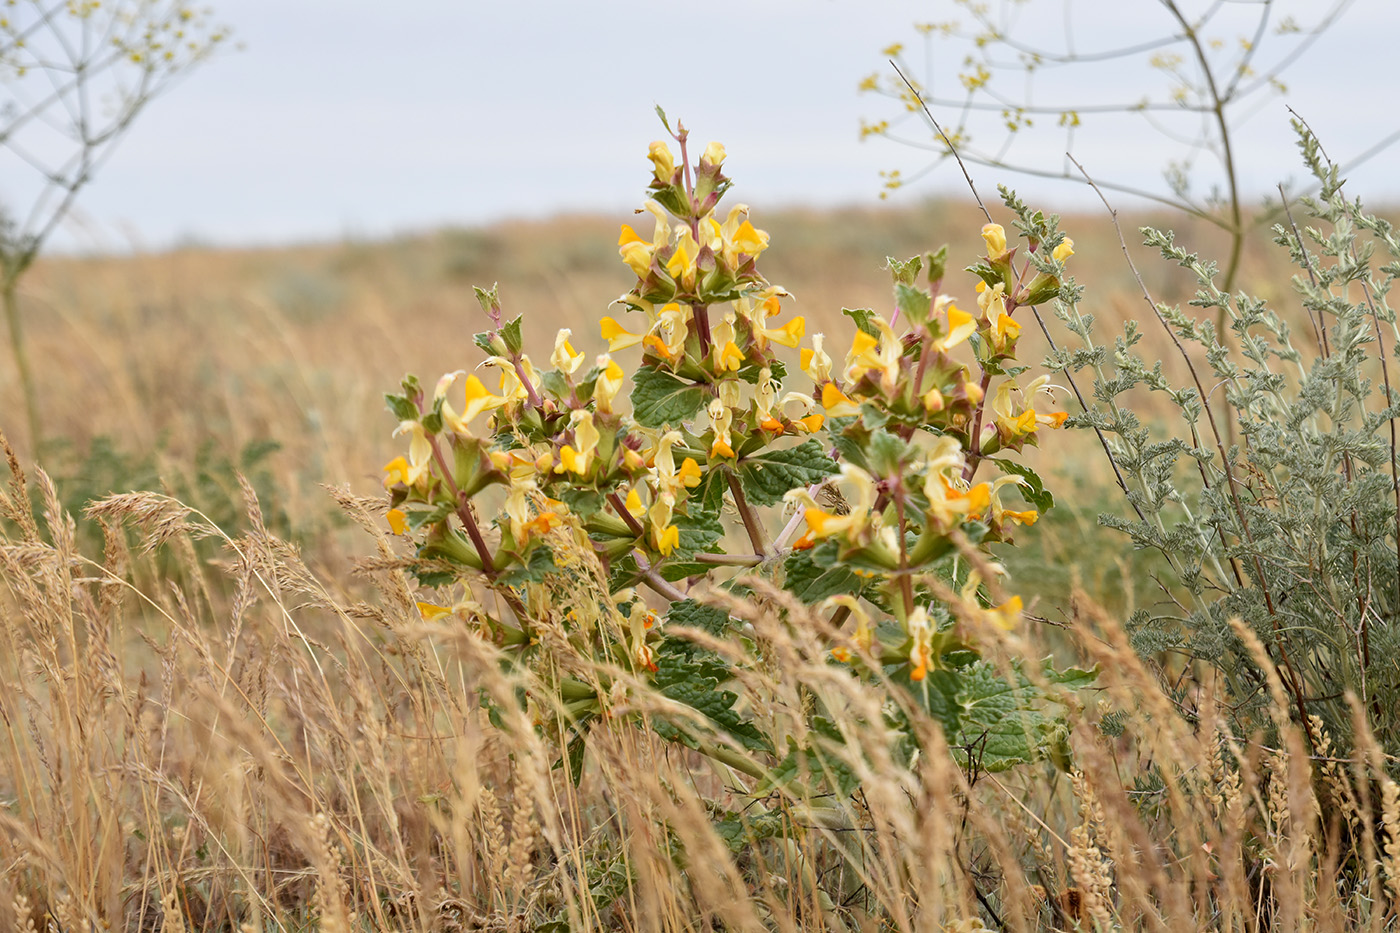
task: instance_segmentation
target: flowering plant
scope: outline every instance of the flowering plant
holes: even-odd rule
[[[977,650],[987,633],[1013,630],[1022,619],[1022,601],[1001,591],[1002,570],[987,551],[1054,504],[1037,475],[1012,455],[1066,418],[1036,407],[1055,388],[1017,363],[1018,309],[1054,298],[1073,244],[1037,214],[1024,225],[1026,261],[996,223],[982,228],[987,254],[971,267],[977,300],[966,308],[941,291],[948,249],[889,264],[894,282],[894,311],[844,310],[855,331],[841,364],[800,316],[785,315],[789,292],[765,279],[757,265],[770,242],[743,204],[718,209],[729,186],[723,145],[712,143],[693,161],[687,130],[662,115],[672,141],[650,145],[649,234],[623,224],[617,246],[634,280],[599,326],[609,351],[588,366],[569,329],[559,331],[546,369],[525,354],[520,318],[506,322],[496,289],[476,291],[492,327],[475,338],[494,377],[449,372],[430,393],[412,376],[388,400],[409,450],[384,467],[391,529],[413,543],[416,579],[443,594],[419,602],[424,618],[468,625],[539,679],[527,703],[553,698],[562,715],[534,717],[569,753],[561,757],[577,776],[592,724],[627,714],[628,684],[644,679],[695,716],[636,715],[635,720],[768,783],[781,771],[781,740],[763,727],[760,701],[739,696],[734,658],[698,648],[681,630],[752,642],[750,629],[705,594],[753,593],[793,625],[805,617],[819,627],[833,664],[848,665],[853,676],[887,678],[939,716],[952,743],[983,769],[1007,768],[1043,753],[1064,729],[1054,704],[1022,672],[993,671]],[[561,670],[557,646],[566,642],[607,667],[605,673]]]

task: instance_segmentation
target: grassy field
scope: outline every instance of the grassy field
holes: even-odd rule
[[[759,603],[727,605],[769,653],[751,689],[773,734],[803,735],[813,702],[845,713],[840,725],[868,763],[860,796],[841,801],[750,795],[733,770],[621,726],[600,729],[582,782],[567,781],[541,737],[557,710],[513,703],[529,684],[480,638],[424,624],[384,524],[380,466],[399,450],[381,395],[410,370],[426,380],[481,361],[470,335],[486,326],[470,287],[499,282],[507,315],[525,316],[527,351],[545,360],[561,326],[590,357],[604,348],[595,321],[632,282],[614,247],[621,218],[575,217],[369,242],[263,250],[185,250],[126,258],[47,258],[24,283],[23,300],[47,440],[38,475],[20,416],[3,418],[15,474],[5,496],[0,674],[13,693],[0,709],[0,928],[46,930],[901,930],[1048,929],[1274,930],[1393,929],[1397,919],[1384,880],[1400,867],[1400,800],[1363,728],[1356,761],[1306,751],[1303,732],[1284,717],[1258,743],[1241,742],[1225,728],[1220,684],[1191,678],[1191,695],[1163,688],[1157,661],[1133,654],[1119,624],[1133,609],[1162,601],[1161,568],[1094,521],[1098,512],[1123,510],[1092,433],[1056,432],[1032,458],[1061,503],[1006,556],[1036,623],[987,647],[998,662],[1057,653],[1101,671],[1095,692],[1081,699],[1060,760],[988,776],[958,766],[926,714],[905,710],[934,753],[915,763],[893,760],[878,727],[891,702],[879,687],[831,676],[824,647]],[[885,261],[951,243],[955,268],[980,251],[981,214],[967,204],[931,203],[901,210],[758,211],[753,220],[773,236],[763,270],[842,354],[851,336],[841,307],[890,307]],[[1084,304],[1110,335],[1147,310],[1106,217],[1066,217]],[[1240,284],[1286,304],[1292,267],[1255,239]],[[765,845],[731,847],[713,827],[715,800],[743,824],[802,827]],[[1157,301],[1185,302],[1190,280],[1134,247],[1146,284]],[[1180,242],[1210,255],[1224,242],[1207,227],[1177,224]],[[561,640],[559,667],[596,681],[602,669]],[[24,410],[9,366],[0,385],[0,413]],[[662,711],[664,698],[637,688],[630,710]],[[1022,358],[1039,359],[1045,339],[1027,323]],[[943,288],[971,302],[972,278],[956,272]],[[1148,343],[1174,372],[1165,336],[1146,326]],[[62,517],[115,492],[94,518]]]

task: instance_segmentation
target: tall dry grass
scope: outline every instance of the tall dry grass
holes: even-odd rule
[[[1230,735],[1223,711],[1230,701],[1210,678],[1188,669],[1169,685],[1132,652],[1118,624],[1085,600],[1054,637],[1100,671],[1096,689],[1069,699],[1078,713],[1057,759],[993,775],[979,771],[972,746],[962,768],[914,696],[888,683],[863,681],[829,659],[823,622],[772,590],[763,601],[706,596],[748,625],[746,643],[688,637],[736,662],[747,712],[799,746],[823,740],[809,728],[811,709],[827,710],[839,735],[813,767],[850,769],[860,786],[850,797],[819,797],[761,779],[777,762],[734,745],[704,721],[687,724],[720,751],[709,757],[663,742],[637,718],[686,713],[644,683],[577,652],[560,632],[541,626],[559,670],[586,682],[615,684],[577,785],[556,764],[563,702],[460,621],[424,624],[381,523],[382,501],[335,490],[336,501],[375,549],[348,580],[328,580],[309,569],[296,547],[269,533],[247,488],[245,531],[232,537],[180,503],[157,493],[117,494],[89,508],[107,533],[104,555],[83,554],[46,474],[27,476],[6,443],[12,478],[2,495],[0,640],[0,928],[22,930],[632,931],[1145,929],[1179,931],[1382,930],[1400,927],[1400,791],[1358,713],[1359,752],[1352,760],[1310,755],[1272,675],[1277,722],[1269,735]],[[1045,653],[1045,630],[987,634],[984,652],[1005,664]],[[920,747],[911,757],[887,722],[897,714],[914,723]],[[200,539],[218,542],[217,566],[197,560]],[[565,560],[572,539],[562,528],[549,543]],[[164,573],[139,572],[161,554]]]

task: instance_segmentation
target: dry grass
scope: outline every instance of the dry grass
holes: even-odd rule
[[[862,681],[829,660],[820,622],[773,590],[766,609],[714,593],[710,598],[752,626],[752,646],[707,642],[739,663],[748,699],[769,730],[807,743],[812,704],[832,713],[845,741],[831,753],[860,778],[860,792],[844,800],[758,787],[751,777],[636,728],[637,715],[679,712],[663,695],[553,639],[554,663],[577,678],[613,681],[611,715],[593,732],[584,778],[576,787],[556,765],[550,723],[562,713],[543,682],[510,668],[498,651],[461,626],[424,625],[379,530],[376,501],[339,496],[384,559],[364,568],[374,594],[364,601],[310,573],[292,547],[264,532],[252,500],[247,533],[232,539],[180,505],[154,494],[120,495],[92,508],[110,532],[103,561],[79,554],[45,475],[36,475],[46,514],[36,520],[17,472],[1,504],[14,530],[0,549],[8,591],[0,636],[0,723],[0,926],[60,930],[885,930],[1004,929],[1321,930],[1394,928],[1400,864],[1400,796],[1371,742],[1351,762],[1307,755],[1302,734],[1281,715],[1272,736],[1231,736],[1210,680],[1168,696],[1110,619],[1090,608],[1070,621],[1074,647],[1101,670],[1060,761],[992,775],[957,767],[936,726],[902,688]],[[144,590],[128,582],[147,545],[191,556],[199,536],[219,538],[225,558],[219,574],[190,562],[183,576]],[[715,829],[716,811],[740,814],[749,827],[782,827],[771,839],[731,847]],[[1036,630],[986,643],[1002,661],[1042,654]],[[912,720],[923,750],[907,761],[885,719],[895,709]],[[765,769],[774,762],[733,746],[729,752]],[[120,526],[141,529],[134,550]]]
[[[845,743],[831,752],[861,778],[860,793],[839,800],[774,789],[634,725],[641,714],[681,715],[665,697],[554,638],[554,663],[577,679],[620,683],[577,786],[555,764],[560,701],[465,627],[422,622],[374,496],[388,422],[378,397],[408,368],[429,376],[470,364],[469,334],[479,326],[467,285],[500,279],[509,310],[525,313],[533,351],[544,353],[558,325],[584,332],[624,284],[611,245],[615,219],[449,233],[398,243],[239,253],[188,252],[123,260],[51,260],[38,269],[26,294],[49,431],[82,446],[102,433],[163,451],[163,468],[176,471],[203,439],[279,439],[278,487],[299,528],[332,508],[351,519],[342,530],[293,544],[272,534],[247,486],[236,532],[155,491],[112,496],[89,511],[105,530],[105,554],[84,553],[52,482],[11,455],[0,576],[0,929],[33,930],[942,930],[946,929],[1379,930],[1400,928],[1400,791],[1364,728],[1355,760],[1307,755],[1302,734],[1282,713],[1269,735],[1231,735],[1223,696],[1205,672],[1184,670],[1170,693],[1093,599],[1077,594],[1061,627],[988,638],[987,655],[1006,663],[1058,650],[1099,666],[1098,689],[1074,699],[1078,713],[1061,759],[994,775],[957,767],[934,723],[900,687],[860,681],[829,661],[819,621],[774,593],[764,609],[711,597],[752,627],[752,645],[708,643],[744,670],[746,699],[769,733],[808,742],[812,705],[831,711]],[[796,293],[813,327],[844,333],[830,309],[886,303],[881,258],[968,239],[978,220],[967,208],[933,205],[901,214],[759,215],[775,241],[767,275]],[[1069,221],[1084,281],[1109,297],[1091,308],[1110,320],[1135,313],[1103,222]],[[1100,468],[1068,445],[1057,452],[1062,499]],[[922,750],[908,762],[884,722],[895,711],[914,722]],[[766,840],[731,847],[714,826],[719,813],[734,817]],[[1250,287],[1281,295],[1287,286],[1252,256]],[[761,771],[774,763],[712,735],[714,744]],[[19,411],[10,381],[2,383],[0,405]],[[1179,285],[1161,279],[1159,297],[1180,300]]]

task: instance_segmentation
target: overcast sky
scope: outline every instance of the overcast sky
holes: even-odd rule
[[[654,104],[683,119],[701,142],[724,141],[737,194],[760,211],[778,205],[876,203],[883,168],[913,173],[926,162],[918,152],[883,139],[859,141],[859,120],[897,117],[893,103],[856,90],[865,75],[887,69],[881,49],[903,40],[906,60],[940,92],[954,94],[964,44],[934,40],[932,72],[913,23],[967,16],[949,0],[716,0],[693,4],[603,0],[212,0],[218,17],[232,26],[241,49],[228,49],[152,104],[79,202],[78,218],[55,245],[84,248],[163,247],[180,242],[255,244],[372,236],[568,211],[627,212],[639,202],[648,170],[646,144],[661,135]],[[1257,195],[1298,170],[1284,107],[1289,103],[1309,120],[1330,152],[1345,161],[1400,127],[1390,72],[1400,34],[1400,5],[1391,0],[1355,0],[1328,35],[1284,75],[1288,97],[1264,99],[1243,132],[1243,183]],[[1166,159],[1184,155],[1133,116],[1127,123],[1089,122],[1074,151],[1098,178],[1157,187]],[[1171,32],[1173,26],[1158,0],[1076,0],[1070,5],[1079,52],[1088,52]],[[1142,53],[1127,64],[1041,73],[1035,99],[1130,101],[1166,86]],[[1354,172],[1351,193],[1378,200],[1400,198],[1399,149]],[[1050,116],[1017,141],[1013,154],[1058,171],[1065,140]],[[985,196],[1007,179],[1031,199],[1071,205],[1081,193],[1063,183],[1008,177],[984,168],[973,172]],[[1062,0],[1034,0],[1018,35],[1062,48]],[[961,176],[948,164],[891,197],[896,200],[966,192]],[[9,162],[0,173],[0,199],[21,203],[38,183]],[[1328,6],[1320,0],[1277,0],[1275,22],[1290,14],[1306,25]],[[1228,52],[1246,21],[1237,17],[1216,29]],[[1236,17],[1257,12],[1257,3],[1235,2]],[[1203,158],[1199,185],[1219,179]],[[981,140],[1001,139],[994,122],[978,132]],[[907,122],[907,135],[927,140],[924,129]]]

